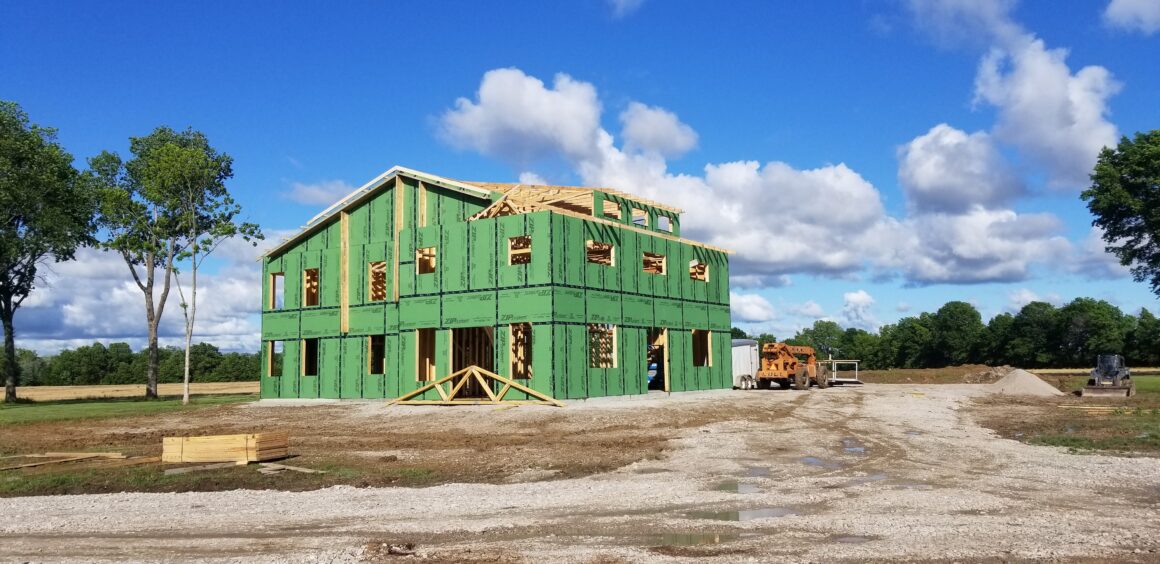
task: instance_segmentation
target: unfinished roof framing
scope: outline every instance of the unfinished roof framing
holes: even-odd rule
[[[651,388],[676,392],[730,386],[728,251],[680,237],[680,209],[606,188],[539,186],[458,181],[397,166],[335,203],[262,257],[264,273],[262,328],[265,363],[262,397],[309,398],[397,398],[409,396],[409,401],[437,401],[448,391],[430,384],[475,366],[487,376],[456,384],[456,398],[494,398],[507,378],[517,380],[531,392],[510,386],[503,395],[509,400],[639,394]]]

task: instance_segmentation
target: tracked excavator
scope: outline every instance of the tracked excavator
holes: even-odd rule
[[[807,346],[790,345],[785,343],[767,343],[762,347],[760,359],[760,368],[752,378],[742,381],[741,389],[755,388],[768,390],[775,382],[782,388],[794,387],[799,390],[808,389],[812,384],[822,388],[829,387],[829,373],[824,367],[818,365],[814,348]]]

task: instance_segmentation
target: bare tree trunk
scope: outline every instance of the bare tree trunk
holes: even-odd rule
[[[155,399],[159,397],[157,388],[158,380],[158,319],[155,313],[152,291],[153,279],[153,273],[151,268],[147,276],[148,283],[142,288],[145,295],[145,305],[148,330],[146,388],[145,395],[147,399]]]
[[[147,377],[146,398],[153,399],[158,398],[158,367],[159,363],[158,344],[158,333],[157,326],[152,322],[150,322],[147,346]]]
[[[16,389],[19,379],[19,366],[17,362],[14,338],[14,326],[13,322],[14,310],[11,298],[7,296],[0,298],[0,317],[2,321],[4,336],[4,362],[6,370],[5,403],[13,403],[17,401]]]
[[[184,360],[183,405],[189,404],[189,395],[191,366],[190,351],[196,315],[198,255],[197,250],[199,234],[194,232],[191,240],[193,241],[191,263],[191,299],[189,304],[184,304],[184,296],[181,288],[180,279],[176,280],[178,290],[183,302],[183,310],[186,324]]]

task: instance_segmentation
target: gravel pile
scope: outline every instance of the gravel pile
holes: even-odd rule
[[[1007,395],[1048,397],[1053,396],[1062,396],[1066,394],[1033,374],[1021,369],[1014,369],[1009,372],[1003,378],[991,385],[992,393]]]

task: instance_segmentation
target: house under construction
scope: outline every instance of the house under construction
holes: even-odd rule
[[[526,397],[521,387],[558,399],[724,388],[732,385],[727,251],[680,238],[680,210],[610,189],[461,182],[396,166],[331,206],[264,256],[262,398],[398,398],[474,365],[520,384],[506,393],[509,400]],[[497,392],[483,378],[457,386],[458,397],[494,397]],[[428,389],[419,399],[446,399],[444,389]]]

